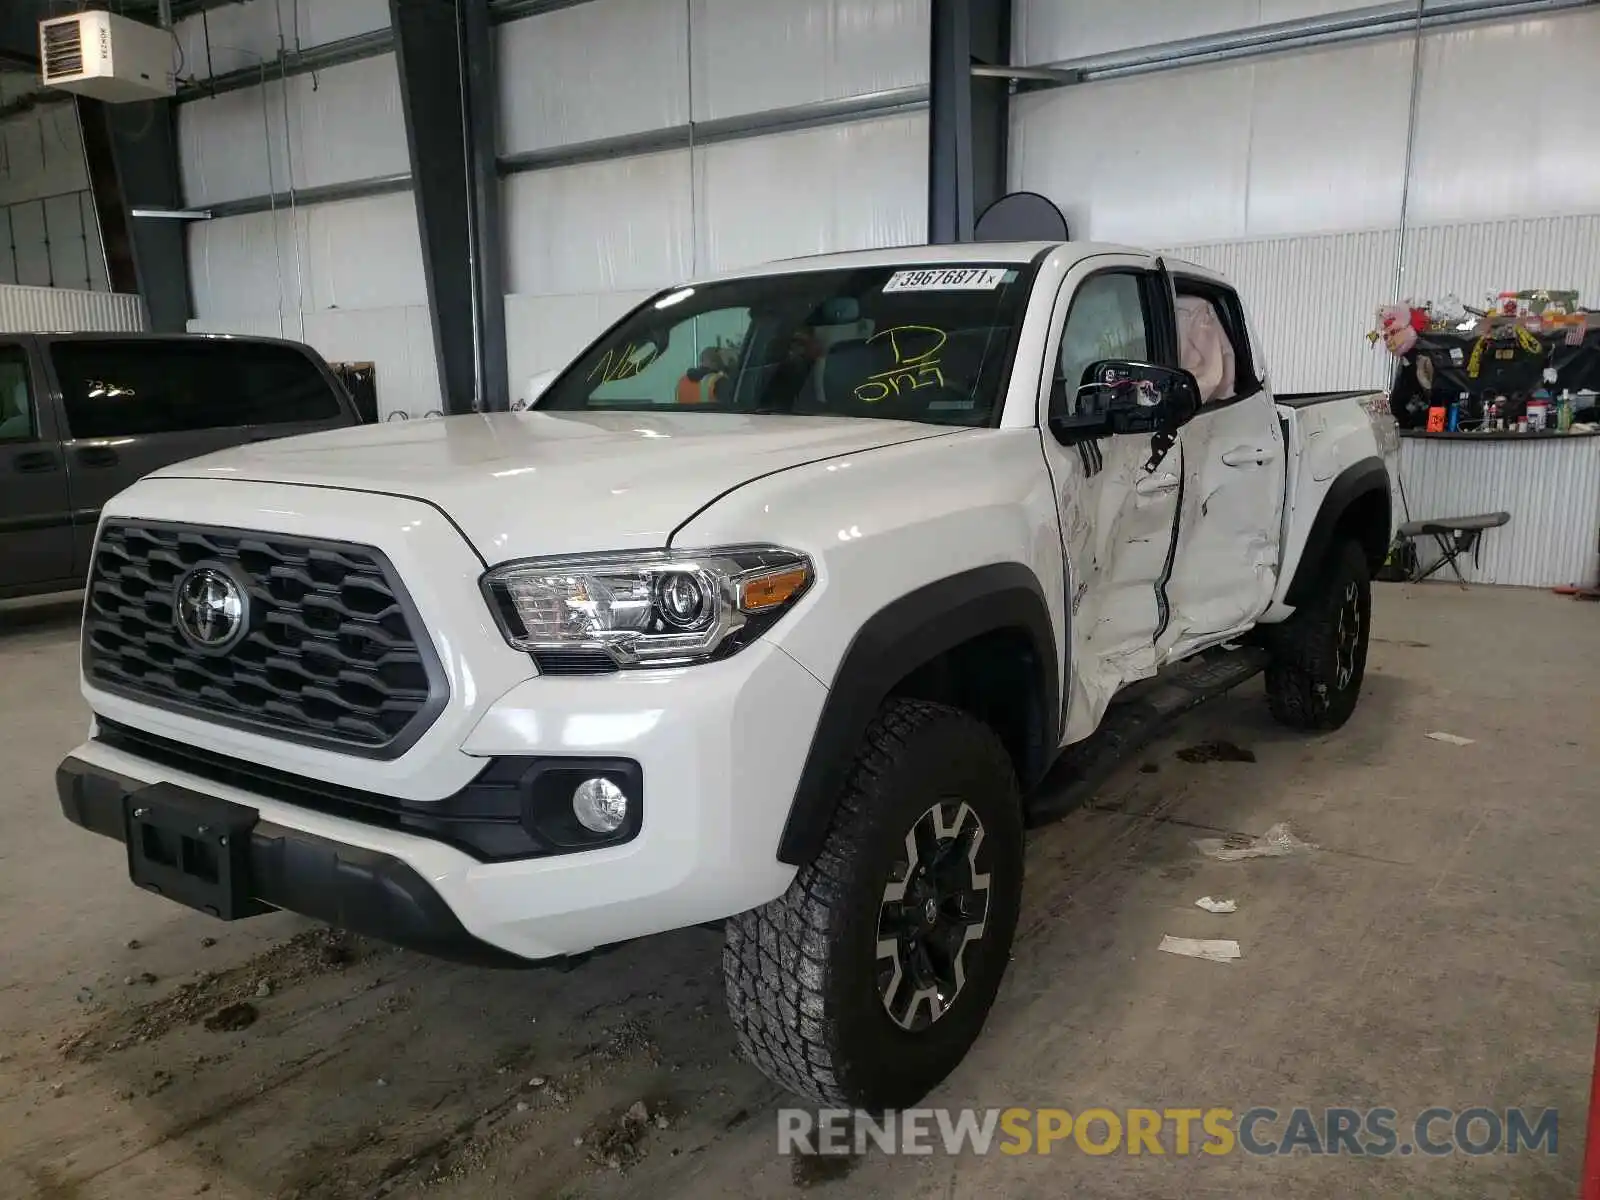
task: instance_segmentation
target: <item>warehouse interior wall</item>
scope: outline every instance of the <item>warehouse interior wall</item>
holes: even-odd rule
[[[1582,10],[1424,33],[1419,55],[1410,36],[1079,85],[1018,96],[1013,104],[1011,186],[1043,192],[1063,208],[1076,237],[1157,247],[1226,272],[1250,299],[1281,391],[1387,385],[1390,361],[1363,338],[1379,303],[1454,293],[1471,305],[1506,287],[1578,288],[1591,303],[1600,292],[1600,161],[1585,130],[1600,101],[1592,50],[1600,44],[1600,11]],[[1354,7],[1334,0],[1136,0],[1111,6],[1094,0],[1018,0],[1013,61],[1043,63],[1148,44],[1154,28],[1164,41]],[[1414,60],[1419,71],[1417,121],[1408,176],[1407,141]],[[1401,204],[1406,214],[1402,263]]]
[[[531,376],[561,365],[633,303],[690,276],[783,257],[926,240],[927,126],[925,102],[869,118],[691,144],[700,126],[778,110],[926,88],[929,56],[927,0],[796,0],[780,5],[733,0],[591,0],[495,25],[500,155],[538,151],[587,161],[508,171],[502,182],[508,357],[513,401],[526,398]],[[381,412],[418,417],[442,409],[414,205],[408,191],[315,204],[278,203],[274,210],[197,221],[188,229],[196,330],[261,333],[304,339],[330,359],[375,362]],[[262,84],[180,103],[178,123],[186,204],[199,207],[403,173],[410,169],[394,55],[384,54],[281,80],[267,66]],[[185,72],[197,78],[272,62],[282,43],[306,49],[388,25],[387,0],[250,0],[209,13],[210,52],[199,17],[177,25]],[[580,151],[597,141],[673,130],[681,132],[683,147],[654,152]]]
[[[296,196],[306,189],[408,172],[409,163],[394,55],[390,53],[283,78],[261,65],[278,58],[281,44],[302,50],[389,26],[388,0],[251,0],[177,23],[184,73],[200,80],[240,69],[261,68],[265,83],[185,101],[178,106],[178,131],[185,204],[198,208],[275,194],[281,199],[266,211],[195,221],[188,228],[191,283],[196,315],[190,330],[280,336],[306,341],[331,361],[374,363],[381,417],[422,416],[442,408],[415,209],[410,192],[303,205]]]
[[[921,110],[509,175],[502,184],[507,251],[507,340],[513,400],[526,399],[529,377],[564,364],[608,323],[649,294],[691,276],[792,256],[926,241],[928,116]],[[497,29],[501,152],[511,155],[736,118],[763,111],[869,96],[927,84],[929,7],[926,0],[787,0],[783,5],[730,0],[594,0],[506,23]]]
[[[91,193],[76,106],[60,94],[42,95],[33,71],[0,71],[0,111],[9,113],[0,117],[0,283],[106,292],[110,290],[99,228]]]

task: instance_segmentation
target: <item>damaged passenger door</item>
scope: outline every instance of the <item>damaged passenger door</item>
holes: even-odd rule
[[[1157,668],[1156,640],[1168,619],[1167,589],[1183,490],[1182,448],[1172,437],[1095,428],[1087,408],[1104,385],[1097,372],[1109,363],[1172,365],[1176,354],[1172,306],[1163,272],[1146,256],[1105,255],[1088,260],[1068,276],[1057,299],[1051,329],[1048,388],[1043,389],[1039,424],[1058,504],[1068,576],[1072,663],[1066,740],[1076,740],[1093,731],[1114,693],[1127,683],[1153,674]]]
[[[1286,469],[1283,433],[1272,398],[1255,357],[1244,311],[1235,292],[1218,281],[1179,271],[1175,279],[1180,306],[1192,306],[1189,325],[1180,311],[1181,360],[1216,360],[1197,344],[1196,332],[1224,341],[1229,370],[1207,373],[1201,408],[1180,434],[1185,475],[1179,537],[1168,591],[1172,617],[1157,641],[1162,662],[1249,627],[1271,603],[1277,581]]]

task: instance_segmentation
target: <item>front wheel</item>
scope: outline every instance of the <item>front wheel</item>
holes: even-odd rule
[[[869,730],[819,857],[800,869],[784,896],[727,922],[724,967],[727,1000],[742,1054],[776,1082],[820,1103],[879,1110],[914,1105],[959,1063],[979,1034],[1006,967],[1020,907],[1023,855],[1022,811],[1012,765],[991,729],[957,709],[922,701],[896,700],[887,704]]]
[[[1305,730],[1339,729],[1353,713],[1363,682],[1370,633],[1371,591],[1367,559],[1359,543],[1349,539],[1338,546],[1319,582],[1316,595],[1279,626],[1263,627],[1272,657],[1266,670],[1266,692],[1272,716],[1282,725]]]

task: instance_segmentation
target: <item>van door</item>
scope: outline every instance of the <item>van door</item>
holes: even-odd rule
[[[51,406],[39,403],[26,342],[20,338],[0,339],[0,597],[76,587],[67,479]]]
[[[68,428],[63,432],[77,540],[87,564],[100,510],[107,500],[148,473],[185,460],[267,437],[354,423],[348,403],[324,368],[294,343],[218,337],[77,335],[40,340]]]

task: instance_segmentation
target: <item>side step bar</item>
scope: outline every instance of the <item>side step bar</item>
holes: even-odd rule
[[[1048,823],[1083,805],[1122,763],[1153,740],[1178,717],[1245,682],[1263,670],[1270,658],[1266,650],[1255,645],[1237,649],[1210,651],[1179,664],[1152,679],[1135,685],[1113,700],[1097,730],[1090,737],[1067,748],[1028,801],[1027,820],[1030,827]]]

